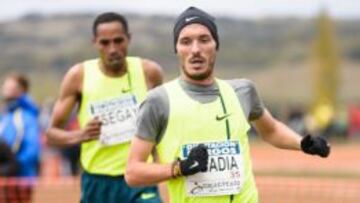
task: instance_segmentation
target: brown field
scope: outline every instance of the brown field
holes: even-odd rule
[[[253,158],[253,166],[255,173],[260,196],[262,203],[356,203],[360,203],[360,163],[358,160],[360,153],[360,143],[342,144],[333,144],[330,156],[326,160],[316,156],[305,155],[295,151],[286,151],[277,149],[265,144],[252,143],[251,150]]]
[[[259,141],[251,143],[251,152],[253,159],[253,167],[255,172],[262,174],[296,175],[297,174],[302,176],[306,175],[313,176],[343,177],[355,177],[360,178],[360,164],[359,160],[360,150],[360,143],[357,142],[344,144],[346,143],[335,144],[331,141],[331,153],[329,157],[325,159],[315,156],[303,154],[297,151],[281,150]]]

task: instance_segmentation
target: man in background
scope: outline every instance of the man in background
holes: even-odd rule
[[[96,203],[103,202],[110,203],[145,202],[160,202],[156,187],[130,188],[125,181],[124,174],[131,140],[135,133],[135,124],[138,105],[145,97],[147,90],[155,87],[162,83],[163,77],[161,67],[153,61],[144,58],[128,56],[128,48],[131,37],[126,18],[119,14],[111,12],[98,15],[93,24],[93,44],[99,53],[99,57],[79,63],[70,68],[63,79],[59,96],[54,106],[51,123],[47,133],[50,143],[59,146],[65,146],[81,144],[80,161],[83,168],[81,187],[81,203]],[[79,106],[78,119],[81,130],[66,130],[65,125],[72,111],[77,105]]]

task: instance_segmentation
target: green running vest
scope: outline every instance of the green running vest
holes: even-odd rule
[[[178,80],[171,81],[165,85],[169,100],[169,119],[165,134],[160,142],[157,146],[159,156],[161,163],[169,163],[174,161],[177,157],[181,157],[181,145],[192,143],[199,143],[213,141],[221,141],[232,140],[239,141],[243,160],[245,178],[243,186],[239,194],[233,195],[212,196],[198,197],[188,197],[185,188],[185,177],[169,180],[167,183],[170,198],[172,203],[227,203],[231,202],[236,203],[258,203],[258,196],[251,165],[247,132],[250,127],[235,92],[231,86],[225,82],[217,79],[216,81],[220,90],[221,96],[212,102],[203,104],[189,97],[180,85]]]
[[[107,76],[102,73],[98,65],[99,63],[99,59],[88,60],[83,63],[84,67],[84,73],[82,91],[82,99],[78,116],[80,127],[83,128],[90,119],[91,115],[89,109],[90,104],[97,102],[106,100],[107,101],[113,98],[121,98],[122,95],[129,95],[129,93],[134,94],[138,104],[143,101],[146,95],[147,89],[144,72],[143,71],[141,59],[136,57],[127,57],[126,60],[128,70],[126,74],[117,78],[112,78]],[[111,176],[123,175],[125,171],[130,146],[130,142],[123,143],[110,146],[104,146],[97,140],[86,142],[81,144],[81,163],[85,171],[94,174],[110,175]]]

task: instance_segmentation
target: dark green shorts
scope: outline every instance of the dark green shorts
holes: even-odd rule
[[[129,187],[125,181],[124,176],[117,176],[115,177],[111,176],[88,174],[90,173],[83,172],[82,176],[81,185],[81,203],[159,203],[161,202],[157,187],[154,186],[150,187],[133,188]]]

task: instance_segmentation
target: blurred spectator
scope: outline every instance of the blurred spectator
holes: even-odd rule
[[[355,137],[355,136],[360,137],[360,105],[353,105],[349,107],[348,122],[349,120],[349,136],[350,138]]]
[[[350,118],[347,118],[347,113],[346,109],[339,107],[336,110],[325,107],[327,108],[319,108],[316,116],[310,113],[306,115],[305,120],[306,126],[310,133],[314,135],[319,135],[330,138],[344,139],[348,133],[348,123],[350,120]]]
[[[18,170],[18,162],[17,162],[15,157],[10,148],[4,141],[0,140],[0,176],[2,177],[6,177],[15,176]]]
[[[51,115],[54,103],[54,99],[50,97],[49,97],[45,99],[41,105],[39,116],[39,123],[41,130],[41,131],[45,132],[49,126],[50,121],[51,117]]]
[[[305,114],[303,108],[299,107],[294,107],[292,108],[291,108],[289,113],[288,115],[287,122],[288,126],[296,132],[302,135],[306,135],[308,133],[306,128],[305,119]]]
[[[6,152],[7,155],[3,157],[9,165],[2,165],[1,168],[5,170],[3,176],[12,176],[24,178],[30,178],[38,175],[40,151],[38,117],[38,109],[37,107],[28,94],[29,86],[29,81],[24,75],[18,74],[11,74],[6,77],[1,90],[4,107],[1,118],[0,133],[1,147],[1,151]],[[29,202],[31,198],[32,188],[31,184],[9,185],[5,190],[6,199],[5,202]]]

